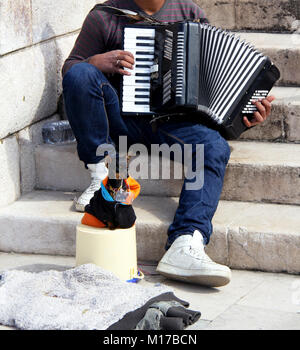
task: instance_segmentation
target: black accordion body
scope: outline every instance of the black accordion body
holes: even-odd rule
[[[124,27],[124,50],[132,52],[135,56],[136,63],[131,76],[124,76],[122,80],[121,95],[121,109],[123,114],[144,114],[153,116],[182,114],[183,116],[192,113],[199,115],[199,121],[207,119],[220,130],[227,139],[237,139],[247,128],[243,122],[243,116],[248,116],[250,120],[257,108],[250,101],[264,98],[268,95],[273,86],[280,76],[280,72],[270,59],[259,52],[248,43],[239,39],[233,34],[210,25],[191,21],[165,25],[135,25]]]

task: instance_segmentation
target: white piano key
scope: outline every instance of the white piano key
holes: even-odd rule
[[[124,98],[122,99],[123,103],[128,102],[144,102],[148,104],[149,106],[150,102],[150,98],[149,97],[147,98],[138,98],[134,95],[127,95],[122,97]]]
[[[122,101],[125,102],[144,102],[149,105],[150,103],[150,99],[149,95],[148,98],[144,98],[140,97],[139,99],[136,95],[124,95],[126,96],[122,96]]]
[[[148,60],[154,61],[154,52],[149,52],[136,50],[132,50],[134,51],[131,51],[135,58],[138,59],[139,59],[139,61],[143,60],[146,61],[150,61]]]
[[[136,91],[136,88],[133,86],[132,86],[127,89],[123,89],[123,96],[138,96],[142,97],[149,98],[150,94],[150,92],[149,90],[145,91]]]
[[[133,75],[129,76],[123,76],[123,79],[124,85],[132,85],[141,84],[145,83],[150,82],[150,76],[148,77],[137,77]]]
[[[123,88],[123,92],[122,90],[123,96],[132,95],[150,95],[150,88],[139,88],[135,86],[126,86],[126,88]],[[139,90],[143,90],[144,91],[139,91]]]
[[[124,40],[124,45],[125,47],[127,43],[131,45],[133,42],[133,44],[142,43],[150,44],[150,45],[154,46],[155,42],[154,37],[152,40],[150,37],[140,36],[137,35],[136,37],[125,37]]]
[[[144,59],[149,59],[154,60],[154,52],[149,52],[149,49],[148,51],[136,49],[128,49],[124,48],[125,51],[128,51],[132,53],[135,58]]]
[[[138,68],[135,66],[134,65],[133,69],[132,69],[125,67],[124,66],[124,70],[129,72],[132,74],[130,75],[135,75],[137,73],[147,74],[151,74],[151,68]]]
[[[132,27],[126,27],[125,30],[126,35],[136,35],[136,33],[141,33],[148,36],[155,35],[155,28],[151,28],[147,27],[143,28],[139,27],[140,28]]]
[[[148,84],[139,84],[137,87],[136,84],[132,85],[124,85],[123,88],[123,93],[127,91],[127,90],[130,91],[132,90],[137,91],[137,89],[148,89],[146,90],[150,91],[150,83],[146,83]]]
[[[131,74],[131,76],[136,76],[137,78],[142,77],[146,77],[146,76],[150,77],[151,73],[149,68],[147,71],[137,70],[139,69],[133,70],[135,69],[131,70],[126,68],[126,71],[129,71]]]
[[[125,31],[125,37],[131,37],[142,36],[155,38],[155,29],[153,28],[137,28],[131,27],[133,28],[125,28],[124,33]]]
[[[154,46],[155,42],[153,41],[134,41],[136,42],[127,41],[125,40],[124,44],[124,48],[129,48],[138,50],[140,48],[145,47],[150,49],[154,49]]]
[[[154,41],[151,41],[152,44],[150,46],[150,41],[137,41],[125,40],[124,43],[124,48],[129,47],[131,47],[133,49],[140,50],[138,49],[142,46],[150,47],[154,47]],[[144,43],[147,45],[142,45]],[[140,45],[137,45],[138,44]]]
[[[147,53],[148,54],[154,54],[154,47],[148,46],[141,46],[137,47],[137,46],[133,44],[133,45],[124,46],[124,51],[128,51],[132,53],[132,50],[134,50],[138,52],[139,51],[143,51]]]
[[[124,102],[122,105],[122,110],[123,112],[132,113],[150,113],[150,106],[148,105],[137,105],[133,102]]]
[[[138,86],[135,82],[135,80],[133,80],[134,83],[132,84],[127,84],[127,82],[129,83],[130,81],[131,80],[127,80],[125,86],[127,85],[131,85],[136,87],[137,88],[146,89],[150,89],[150,80],[148,81],[140,82],[139,81]]]

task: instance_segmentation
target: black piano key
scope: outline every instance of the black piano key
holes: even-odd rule
[[[135,38],[137,39],[135,40],[154,40],[154,38],[153,37],[139,36]]]
[[[147,83],[145,84],[149,83],[149,80],[135,80],[135,83]]]
[[[150,73],[135,73],[135,76],[140,77],[149,77],[150,75]]]
[[[135,98],[139,99],[140,98],[149,98],[149,95],[135,95]]]
[[[146,101],[141,102],[137,101],[133,103],[135,103],[135,105],[149,105],[149,102],[144,102]]]
[[[138,58],[138,56],[135,60],[135,61],[140,62],[149,62],[147,61],[153,62],[153,59],[151,58]]]
[[[151,89],[143,88],[137,88],[136,87],[135,92],[149,92],[150,90]]]
[[[136,55],[151,55],[151,57],[154,53],[153,52],[143,51],[136,51]]]
[[[142,65],[138,64],[137,66],[136,64],[136,68],[149,68],[152,66],[148,65]]]
[[[144,46],[142,47],[146,46],[153,47],[155,46],[151,43],[136,43],[137,48],[139,46]]]

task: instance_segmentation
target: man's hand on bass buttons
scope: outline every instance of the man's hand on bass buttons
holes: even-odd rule
[[[250,128],[251,127],[259,124],[265,121],[270,114],[271,112],[271,107],[272,109],[271,103],[275,100],[275,96],[268,96],[267,98],[259,101],[253,102],[253,104],[257,106],[258,111],[254,113],[253,117],[251,121],[245,116],[244,116],[243,120],[245,125]]]

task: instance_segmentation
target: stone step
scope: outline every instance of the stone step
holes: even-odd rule
[[[266,55],[270,57],[277,66],[281,73],[281,77],[277,85],[288,86],[300,86],[300,72],[299,68],[300,56],[300,34],[288,34],[260,33],[242,32],[236,34],[239,34],[241,38],[253,44],[255,48],[262,52]]]
[[[265,202],[291,204],[300,204],[300,144],[294,144],[250,142],[236,141],[230,141],[232,151],[225,177],[222,199],[231,200]],[[73,191],[84,191],[90,183],[89,171],[84,168],[83,163],[79,161],[76,150],[76,144],[64,146],[41,145],[36,148],[37,184],[37,189]],[[175,163],[171,163],[171,177],[168,181],[161,176],[159,180],[151,179],[142,179],[136,178],[141,184],[143,195],[167,196],[179,196],[183,180],[175,178],[172,172]],[[151,157],[143,157],[140,162],[148,162],[151,169]]]
[[[263,204],[240,202],[220,201],[218,208],[213,220],[214,230],[210,243],[207,247],[207,251],[211,258],[220,263],[226,264],[233,268],[295,273],[300,273],[300,207],[296,206],[272,204]],[[69,193],[50,191],[35,191],[25,195],[18,201],[0,210],[0,251],[7,252],[42,254],[70,256],[75,256],[76,227],[83,215],[74,211],[72,207],[72,200],[75,193]],[[134,203],[137,219],[137,245],[138,259],[146,261],[157,261],[163,256],[167,229],[173,218],[178,202],[177,198],[159,198],[148,196],[140,196]]]
[[[225,1],[213,0],[194,0],[205,12],[211,24],[222,27],[226,29],[240,29],[264,31],[293,31],[299,29],[300,9],[300,3],[296,0],[273,0],[272,2],[269,0],[229,0]]]

